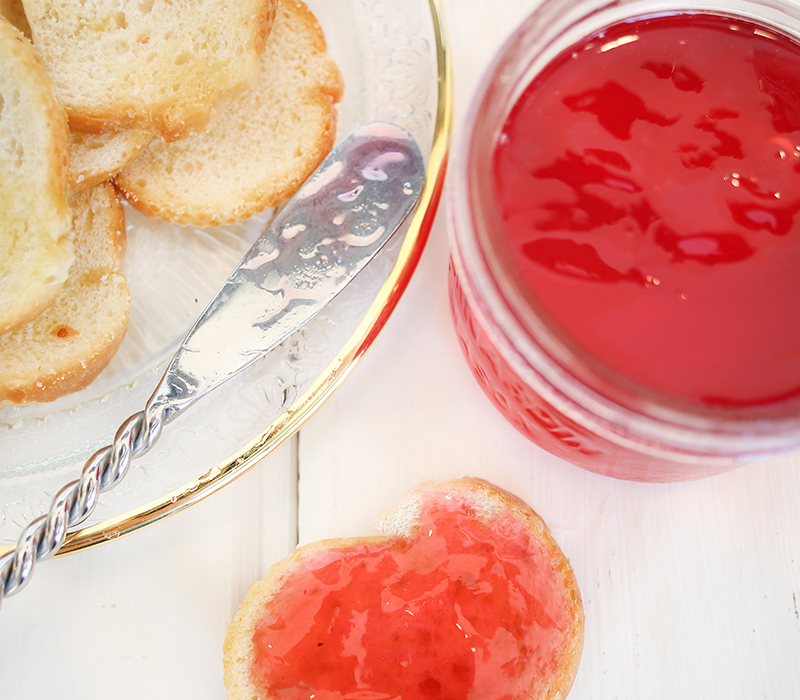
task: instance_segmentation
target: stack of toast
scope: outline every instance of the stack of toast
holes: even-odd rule
[[[232,223],[287,200],[329,152],[335,136],[336,107],[344,89],[340,72],[328,53],[317,21],[301,0],[119,0],[112,5],[102,0],[0,0],[0,391],[0,402],[25,403],[51,400],[85,387],[105,368],[125,335],[131,299],[122,270],[125,247],[124,200],[144,213],[173,223],[209,226]]]

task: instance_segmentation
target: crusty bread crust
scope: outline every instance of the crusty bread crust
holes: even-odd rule
[[[293,194],[330,151],[335,138],[336,112],[334,103],[340,100],[343,90],[342,75],[328,54],[323,34],[313,14],[298,0],[282,0],[273,28],[263,53],[261,75],[255,88],[245,93],[204,133],[171,143],[155,140],[126,168],[114,180],[127,200],[144,214],[175,223],[203,226],[236,222],[282,202]]]
[[[71,236],[76,250],[76,259],[67,282],[51,305],[33,321],[9,333],[0,335],[0,402],[23,403],[50,401],[85,387],[106,367],[121,343],[127,328],[130,300],[127,282],[121,272],[125,249],[125,218],[123,209],[113,185],[108,182],[72,195],[69,200],[73,210]]]
[[[5,19],[0,19],[0,181],[0,334],[30,321],[51,302],[66,279],[72,259],[72,251],[66,236],[71,224],[66,195],[66,169],[68,157],[68,135],[66,115],[53,96],[52,83],[29,41]]]
[[[569,562],[560,549],[543,520],[526,504],[515,496],[481,479],[465,478],[443,483],[425,483],[408,492],[396,506],[386,511],[379,517],[378,528],[382,537],[344,538],[325,540],[298,547],[291,555],[275,564],[248,592],[228,628],[223,647],[224,680],[229,700],[268,700],[254,682],[251,671],[255,658],[255,648],[252,639],[257,624],[288,577],[304,560],[325,550],[344,549],[367,543],[382,544],[393,538],[409,536],[419,528],[422,505],[427,494],[456,495],[467,500],[474,509],[475,517],[490,525],[502,515],[511,515],[522,523],[536,542],[543,546],[556,571],[570,609],[568,614],[573,626],[566,635],[567,642],[559,654],[561,660],[556,672],[549,680],[545,693],[537,695],[525,689],[514,695],[515,700],[563,700],[569,692],[576,676],[583,647],[584,617],[580,593]]]
[[[31,31],[24,10],[21,0],[0,0],[0,17],[4,18],[14,26],[29,40],[31,39]]]
[[[55,83],[56,95],[66,108],[72,129],[94,133],[119,130],[131,126],[145,126],[169,141],[204,130],[222,104],[254,84],[259,68],[259,57],[274,20],[277,0],[119,0],[112,5],[105,0],[22,0],[35,45],[42,56]]]

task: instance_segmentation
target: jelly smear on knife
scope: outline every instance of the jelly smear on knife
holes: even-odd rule
[[[315,552],[291,573],[257,625],[253,639],[256,649],[254,676],[270,697],[323,700],[374,700],[439,698],[443,700],[510,700],[526,689],[541,693],[559,665],[558,653],[574,623],[576,601],[567,598],[562,577],[547,551],[533,539],[518,518],[503,514],[490,527],[474,516],[468,503],[455,496],[445,499],[443,495],[426,500],[420,530],[408,538],[366,542],[350,547]]]
[[[775,31],[739,19],[699,13],[634,20],[614,26],[578,44],[550,64],[527,89],[510,114],[494,158],[494,179],[503,225],[492,233],[491,244],[523,297],[544,316],[563,340],[608,375],[692,405],[720,407],[761,406],[800,395],[800,45]]]

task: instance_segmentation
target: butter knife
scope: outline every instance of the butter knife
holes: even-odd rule
[[[53,556],[63,544],[68,531],[91,515],[101,493],[114,487],[125,477],[132,459],[145,453],[159,437],[164,426],[192,404],[269,352],[317,314],[361,271],[405,220],[421,193],[425,171],[421,151],[410,133],[393,123],[375,122],[357,128],[336,147],[273,220],[216,295],[181,344],[144,410],[128,418],[119,429],[112,444],[96,452],[85,464],[79,478],[67,484],[55,495],[48,513],[32,521],[22,532],[15,548],[0,558],[0,601],[20,591],[29,580],[37,562]]]

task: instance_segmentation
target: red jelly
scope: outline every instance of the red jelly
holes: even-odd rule
[[[351,547],[318,551],[308,556],[292,572],[270,604],[271,612],[258,622],[253,639],[256,649],[254,679],[272,697],[323,700],[465,699],[510,700],[528,687],[537,698],[563,660],[558,656],[574,626],[575,607],[549,554],[514,516],[502,515],[490,527],[482,523],[461,498],[449,495],[448,500],[428,498],[419,531],[409,538],[360,543]]]
[[[547,0],[508,43],[474,105],[451,199],[454,241],[450,291],[456,328],[472,370],[494,403],[523,433],[553,453],[601,473],[635,479],[674,480],[711,474],[759,456],[798,447],[800,370],[800,45],[783,30],[721,12],[684,11],[618,20],[628,2]],[[592,28],[545,60],[541,57],[583,24]],[[800,27],[796,7],[782,23]],[[585,12],[576,21],[564,6]],[[604,25],[604,12],[618,19]]]
[[[522,292],[577,347],[609,370],[657,392],[691,402],[729,406],[767,403],[800,395],[800,46],[781,35],[744,21],[710,15],[678,15],[622,23],[586,40],[555,60],[535,79],[509,115],[494,158],[495,185],[504,226],[491,235]]]

